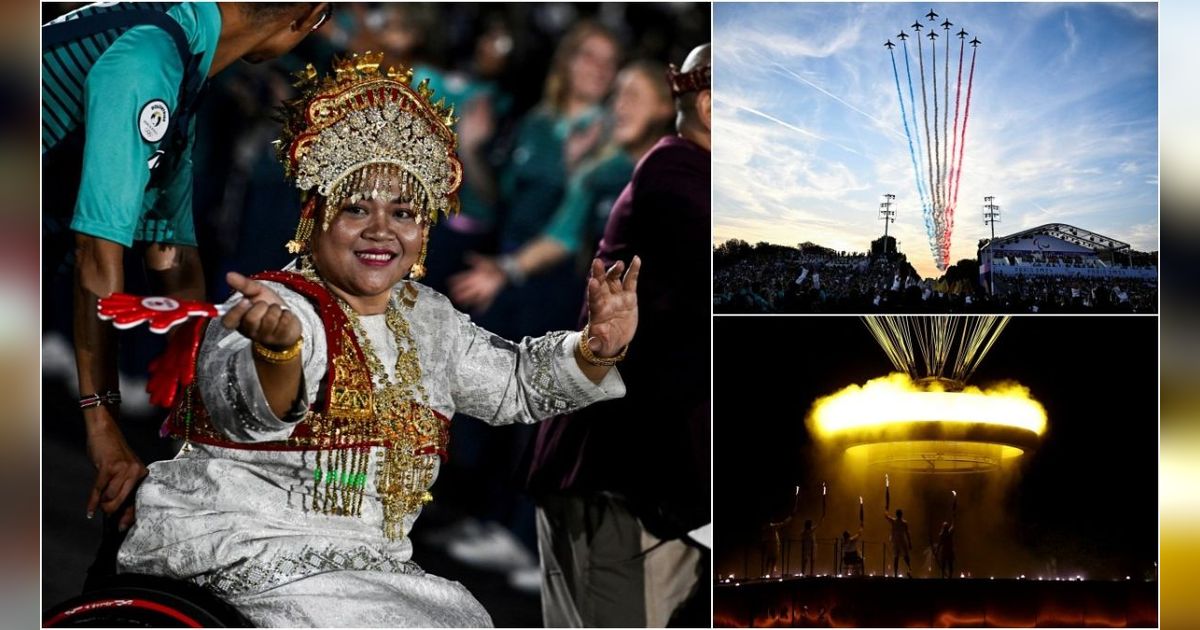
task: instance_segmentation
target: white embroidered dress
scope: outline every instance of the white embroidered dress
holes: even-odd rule
[[[383,449],[373,447],[360,517],[329,515],[311,509],[315,452],[223,448],[197,443],[171,460],[153,463],[137,494],[137,519],[118,554],[118,570],[186,579],[210,588],[260,626],[337,626],[374,627],[491,626],[490,616],[461,584],[424,573],[411,559],[412,548],[408,533],[420,512],[403,517],[403,537],[390,541],[384,534],[382,505],[374,488]],[[530,423],[624,394],[624,384],[614,368],[598,386],[585,377],[572,358],[579,333],[559,332],[513,344],[475,326],[442,295],[417,284],[416,304],[402,311],[417,347],[427,405],[448,418],[458,411],[494,424]],[[212,424],[236,443],[285,440],[317,395],[327,364],[324,327],[309,300],[277,283],[268,283],[299,317],[303,326],[303,396],[296,409],[281,420],[270,411],[259,385],[248,339],[214,321],[208,327],[199,358],[196,378]],[[399,348],[383,314],[358,318],[371,346],[391,377]]]

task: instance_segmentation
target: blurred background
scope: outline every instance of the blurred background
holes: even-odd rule
[[[336,54],[383,50],[385,65],[413,67],[416,82],[428,77],[435,96],[455,105],[464,179],[461,215],[438,223],[431,236],[425,283],[448,295],[481,326],[511,339],[576,327],[587,269],[612,204],[628,180],[637,159],[664,134],[673,133],[674,107],[664,78],[668,63],[680,64],[692,47],[710,40],[710,6],[706,3],[483,4],[337,3],[332,21],[284,58],[261,65],[238,63],[213,78],[198,116],[194,163],[194,214],[210,299],[222,301],[230,292],[223,279],[230,269],[246,273],[281,268],[292,259],[283,246],[292,236],[300,212],[298,193],[285,181],[271,142],[280,135],[274,108],[294,94],[290,75],[310,63],[324,74]],[[452,454],[433,490],[436,498],[413,529],[414,560],[430,573],[461,582],[484,604],[498,626],[541,626],[533,501],[522,493],[521,463],[535,426],[493,428],[460,416],[451,425]],[[41,298],[42,513],[41,609],[79,593],[100,540],[101,522],[84,519],[86,496],[94,477],[78,409],[70,311],[72,261],[46,273]],[[30,204],[24,231],[0,230],[5,272],[0,278],[0,344],[26,359],[3,365],[8,391],[37,392],[34,316],[38,309],[34,207]],[[145,462],[172,457],[179,446],[157,438],[164,413],[150,406],[144,391],[147,364],[162,349],[162,339],[141,330],[121,332],[122,421],[127,439]],[[34,47],[3,66],[5,108],[26,108],[30,115],[7,115],[3,177],[10,182],[36,182],[34,155],[16,152],[17,129],[32,128],[37,22],[44,23],[84,3],[45,3],[39,16],[26,15],[21,37]],[[26,493],[26,513],[35,515],[36,423],[38,399],[20,398],[26,422],[4,426],[22,433],[28,448],[2,458],[27,480],[8,489]],[[550,252],[520,287],[508,286],[496,258],[535,247]],[[23,541],[6,539],[27,567],[34,568],[37,531],[30,522]],[[0,604],[0,610],[38,612],[25,585],[21,608]],[[127,273],[127,292],[146,293],[145,280]],[[36,205],[37,189],[29,185],[23,202]],[[132,253],[125,268],[142,268]]]
[[[1200,623],[1200,600],[1194,597],[1196,580],[1200,578],[1200,477],[1200,388],[1200,329],[1195,324],[1200,315],[1200,177],[1200,120],[1195,113],[1200,94],[1194,70],[1186,60],[1193,50],[1194,35],[1200,24],[1200,7],[1193,2],[1169,1],[1160,3],[1160,121],[1161,274],[1160,363],[1160,490],[1161,622],[1164,627],[1190,627]]]

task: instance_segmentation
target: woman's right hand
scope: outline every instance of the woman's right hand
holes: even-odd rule
[[[302,328],[299,318],[289,310],[281,297],[267,286],[236,272],[228,272],[226,279],[231,288],[241,293],[244,297],[222,319],[222,324],[228,329],[236,329],[244,336],[274,350],[283,350],[291,347],[301,338]]]

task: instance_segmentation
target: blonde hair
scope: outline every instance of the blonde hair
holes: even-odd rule
[[[565,110],[569,94],[569,65],[587,40],[594,36],[605,37],[619,49],[619,43],[615,34],[605,26],[590,20],[586,20],[577,24],[566,33],[556,49],[544,85],[542,104],[557,114]]]

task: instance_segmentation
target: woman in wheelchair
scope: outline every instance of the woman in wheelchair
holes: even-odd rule
[[[640,259],[606,270],[595,260],[587,284],[588,323],[582,332],[561,331],[513,343],[477,327],[443,296],[420,284],[431,223],[455,210],[462,176],[450,108],[434,100],[426,82],[410,86],[412,72],[385,66],[379,53],[334,60],[335,71],[322,78],[310,65],[301,75],[301,97],[287,102],[279,154],[304,201],[296,236],[287,246],[299,258],[285,269],[249,277],[231,272],[226,279],[236,291],[220,321],[178,329],[151,379],[152,394],[167,392],[174,405],[167,429],[185,445],[174,459],[153,464],[137,495],[137,520],[117,554],[117,572],[175,579],[217,595],[259,626],[490,627],[490,615],[461,584],[429,574],[412,561],[411,530],[426,503],[448,445],[447,423],[457,411],[493,424],[531,423],[624,394],[624,384],[613,366],[623,358],[637,325],[636,286]],[[185,626],[213,624],[182,612],[168,617]],[[148,597],[111,597],[129,610]],[[141,608],[160,612],[152,602]]]

